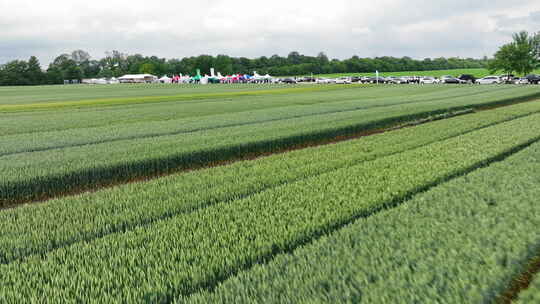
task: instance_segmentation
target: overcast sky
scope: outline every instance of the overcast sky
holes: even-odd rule
[[[491,56],[501,44],[510,40],[512,32],[523,30],[540,31],[540,0],[384,0],[365,1],[355,0],[271,0],[267,1],[209,0],[182,1],[178,0],[102,0],[80,1],[49,0],[45,1],[25,0],[0,0],[0,63],[15,59],[25,59],[34,54],[46,65],[59,54],[78,49],[86,50],[96,59],[103,57],[106,50],[116,50],[131,54],[137,53],[169,58],[178,58],[203,54],[255,57],[287,54],[294,50],[311,56],[323,51],[333,58],[389,56],[420,58],[447,56],[474,57]]]

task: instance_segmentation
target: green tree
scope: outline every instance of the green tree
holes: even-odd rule
[[[26,76],[28,69],[28,62],[21,60],[16,60],[9,62],[2,66],[0,70],[0,80],[2,85],[30,85],[32,84]]]
[[[502,46],[496,53],[493,60],[490,61],[487,68],[493,73],[497,71],[503,71],[504,73],[511,74],[515,72],[521,75],[525,75],[531,72],[538,67],[540,52],[540,34],[532,35],[525,31],[513,34],[513,41]]]
[[[45,76],[42,70],[38,59],[34,56],[32,56],[29,60],[27,65],[27,69],[25,75],[30,82],[30,83],[34,85],[38,85],[43,84],[45,80]]]
[[[145,74],[155,74],[155,69],[156,71],[154,64],[150,63],[145,63],[140,66],[139,72]]]
[[[56,58],[49,66],[49,69],[54,76],[55,83],[60,83],[58,80],[58,71],[61,75],[64,80],[81,80],[83,77],[83,72],[81,68],[71,57],[70,55],[66,54],[62,54]]]
[[[224,75],[229,75],[233,73],[233,62],[231,58],[229,56],[225,55],[218,55],[214,61],[214,67],[216,70],[216,72],[220,72]]]

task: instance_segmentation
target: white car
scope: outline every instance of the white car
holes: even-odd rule
[[[326,84],[330,83],[330,80],[325,78],[318,78],[317,80],[316,78],[316,83],[321,84]]]
[[[497,84],[501,83],[501,78],[498,76],[486,76],[486,77],[476,80],[476,83],[481,84]]]
[[[529,80],[526,78],[520,78],[515,80],[515,84],[529,84]]]
[[[419,83],[422,84],[434,84],[438,83],[438,80],[433,77],[424,77],[420,79]]]
[[[335,83],[338,84],[350,84],[352,83],[350,79],[346,77],[344,77],[336,79]]]

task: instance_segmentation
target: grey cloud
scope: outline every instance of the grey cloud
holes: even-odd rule
[[[527,16],[512,17],[504,15],[500,15],[494,16],[496,23],[497,31],[505,35],[509,35],[517,31],[526,30],[530,32],[535,32],[540,31],[540,10],[536,11],[531,11]]]
[[[348,0],[322,1],[294,0],[277,0],[266,2],[242,0],[238,1],[202,0],[191,2],[165,0],[152,2],[133,0],[79,2],[63,0],[40,2],[25,0],[0,0],[0,63],[14,59],[26,59],[31,55],[37,55],[43,63],[48,63],[61,53],[81,48],[87,50],[96,58],[101,58],[106,50],[117,49],[124,52],[171,58],[204,54],[225,54],[251,57],[276,54],[284,55],[293,50],[314,55],[323,50],[331,57],[345,58],[353,55],[366,56],[409,56],[417,58],[445,56],[477,57],[493,54],[499,45],[510,39],[511,31],[539,27],[540,3],[534,0],[455,0],[451,1],[401,0],[358,1]]]

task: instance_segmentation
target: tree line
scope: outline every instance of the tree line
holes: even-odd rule
[[[188,74],[193,75],[198,68],[204,74],[209,74],[212,67],[224,75],[229,75],[235,73],[250,74],[256,71],[260,74],[268,74],[280,76],[339,73],[366,73],[376,71],[387,72],[437,70],[468,68],[483,68],[488,66],[488,59],[458,58],[429,58],[418,60],[407,57],[398,58],[392,57],[361,58],[357,56],[342,60],[328,58],[326,54],[321,52],[316,56],[307,56],[295,51],[289,53],[286,57],[275,55],[268,57],[264,56],[252,59],[243,57],[232,57],[225,55],[204,55],[174,59],[167,59],[154,56],[130,55],[116,51],[107,52],[105,57],[98,60],[92,59],[88,52],[81,50],[76,50],[69,54],[63,54],[55,58],[46,70],[42,69],[37,58],[33,55],[28,61],[20,60],[15,60],[0,66],[0,85],[24,85],[61,84],[66,80],[80,80],[84,78],[103,78],[117,77],[127,74],[147,73],[159,76],[166,75]]]

